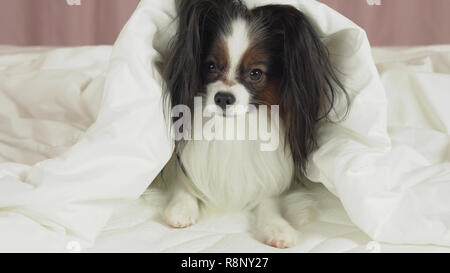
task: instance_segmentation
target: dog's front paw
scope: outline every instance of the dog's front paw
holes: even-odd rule
[[[298,232],[291,226],[286,222],[281,222],[277,223],[270,223],[264,226],[260,226],[259,234],[260,240],[266,244],[278,248],[283,248],[283,249],[292,247],[297,244],[298,236]]]
[[[179,200],[176,202],[171,202],[165,211],[164,214],[166,221],[171,227],[176,228],[183,228],[188,227],[196,223],[199,217],[199,209],[198,205],[197,200],[192,200]]]

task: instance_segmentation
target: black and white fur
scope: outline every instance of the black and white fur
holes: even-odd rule
[[[198,220],[200,204],[226,210],[250,209],[255,211],[257,221],[256,234],[260,240],[275,247],[284,248],[295,246],[298,233],[286,219],[288,214],[300,217],[296,222],[306,222],[313,201],[300,194],[285,195],[298,177],[304,177],[308,158],[316,146],[316,130],[320,121],[326,118],[333,108],[338,91],[346,94],[330,63],[327,50],[304,14],[292,6],[282,5],[269,5],[249,10],[240,0],[194,0],[180,2],[178,9],[178,31],[171,44],[165,60],[164,76],[167,86],[167,97],[173,105],[185,105],[194,110],[194,96],[205,97],[205,105],[226,120],[236,115],[237,106],[246,109],[250,105],[280,105],[281,124],[276,132],[280,137],[280,145],[275,151],[260,151],[261,140],[190,140],[177,142],[177,154],[164,170],[173,173],[168,183],[171,193],[170,200],[164,214],[169,226],[180,228],[190,226]],[[245,112],[248,117],[259,114],[257,110]],[[272,122],[268,115],[265,121],[269,126]],[[217,97],[225,93],[225,98]]]

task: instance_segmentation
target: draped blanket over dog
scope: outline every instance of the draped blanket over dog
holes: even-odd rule
[[[0,56],[0,251],[63,251],[78,241],[82,247],[92,247],[114,212],[139,198],[170,158],[173,148],[163,111],[162,82],[159,70],[161,58],[175,29],[175,3],[167,0],[142,0],[110,52],[109,48],[56,49],[41,55],[36,48],[19,54],[10,50]],[[347,118],[341,122],[324,124],[319,131],[320,148],[312,155],[308,168],[309,179],[322,183],[339,198],[353,223],[374,240],[400,244],[433,244],[450,246],[450,78],[448,67],[436,65],[431,58],[419,58],[408,67],[399,66],[379,76],[365,32],[349,20],[323,4],[312,0],[247,0],[249,7],[267,4],[291,4],[307,15],[329,48],[331,56],[351,97],[351,107]]]

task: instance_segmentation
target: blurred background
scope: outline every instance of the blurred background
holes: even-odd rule
[[[77,46],[84,45],[113,44],[120,31],[138,4],[140,0],[0,0],[0,44],[28,46],[33,45],[60,46]],[[377,46],[405,46],[439,44],[450,44],[450,0],[320,0],[338,11],[365,29],[372,45]]]

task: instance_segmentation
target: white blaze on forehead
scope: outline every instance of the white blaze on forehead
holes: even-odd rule
[[[225,37],[228,49],[229,56],[230,60],[229,61],[230,67],[228,78],[234,81],[236,71],[239,67],[240,62],[242,57],[249,47],[250,45],[249,31],[249,27],[247,23],[244,19],[237,19],[232,22],[231,27],[231,31],[229,35]]]
[[[207,98],[205,111],[206,113],[217,112],[221,113],[222,111],[215,103],[215,95],[220,92],[228,92],[235,96],[236,100],[234,104],[227,107],[226,114],[230,116],[248,112],[250,98],[250,94],[243,84],[236,81],[236,73],[238,70],[243,56],[251,45],[249,26],[244,19],[235,19],[230,26],[230,32],[223,36],[223,40],[227,48],[228,58],[228,69],[226,77],[228,81],[223,81],[223,79],[219,79],[215,82],[211,83],[207,85]]]

